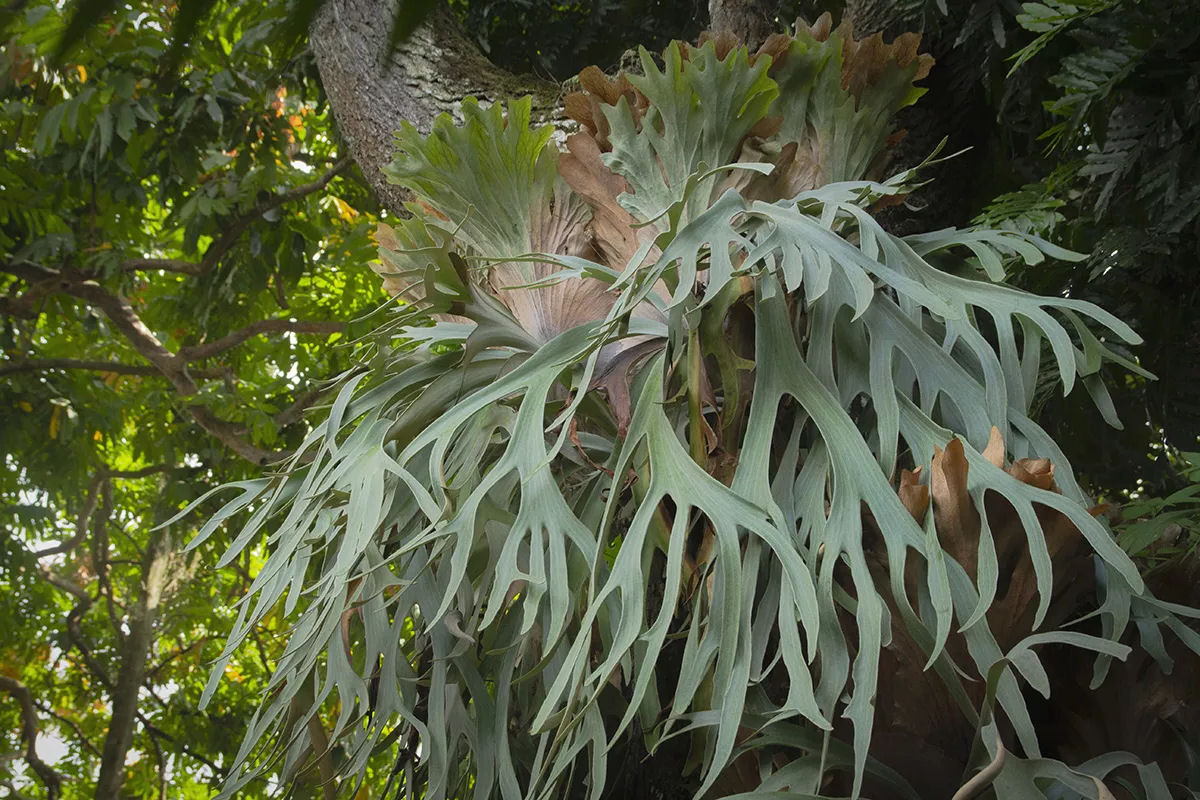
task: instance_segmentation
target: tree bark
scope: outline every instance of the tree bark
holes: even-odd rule
[[[445,8],[440,7],[389,57],[388,40],[395,8],[393,0],[327,0],[310,27],[310,46],[315,55],[320,75],[340,131],[362,172],[384,206],[394,213],[404,214],[403,204],[407,198],[404,188],[388,183],[380,169],[394,158],[394,134],[405,120],[427,133],[436,117],[444,112],[457,117],[460,101],[469,95],[485,101],[533,94],[535,109],[548,114],[559,104],[560,86],[531,76],[515,76],[496,67],[481,54]]]
[[[747,44],[752,51],[760,45],[769,35],[778,31],[783,27],[777,18],[780,5],[779,0],[709,0],[710,29],[715,33],[729,32]]]
[[[111,696],[112,714],[103,747],[100,769],[95,792],[95,800],[110,800],[119,796],[124,779],[126,757],[131,746],[141,687],[145,678],[147,660],[154,641],[154,629],[163,595],[170,580],[168,568],[171,554],[170,540],[164,532],[152,535],[142,563],[142,591],[130,616],[128,633],[121,649],[120,671]]]

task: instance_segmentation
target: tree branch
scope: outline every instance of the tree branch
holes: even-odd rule
[[[28,796],[19,791],[13,783],[10,780],[4,779],[0,781],[0,785],[9,790],[9,800],[31,800]]]
[[[173,464],[160,464],[145,467],[133,470],[107,470],[103,473],[106,477],[118,479],[138,479],[165,472],[169,472],[177,467]]]
[[[69,539],[63,541],[56,545],[33,552],[34,557],[39,559],[48,556],[70,552],[78,547],[87,536],[89,520],[98,507],[101,489],[106,480],[104,474],[98,474],[90,481],[84,503],[76,518],[75,534]]]
[[[157,663],[146,670],[146,679],[149,680],[153,678],[162,670],[168,666],[172,662],[180,657],[205,644],[208,640],[207,635],[201,635],[187,644],[177,648],[165,656]]]
[[[17,359],[7,360],[0,364],[0,375],[31,371],[76,370],[105,372],[109,373],[138,376],[161,377],[162,372],[153,366],[129,364],[100,360],[93,360],[62,358],[40,358],[38,359]],[[219,367],[212,368],[188,369],[189,374],[194,378],[207,379],[218,379],[226,377],[230,372],[229,368]]]
[[[40,711],[53,717],[61,723],[69,727],[85,748],[98,757],[101,755],[100,750],[95,746],[76,722],[68,717],[57,712],[48,704],[35,702],[35,704]]]
[[[177,357],[185,361],[192,361],[207,358],[230,349],[257,335],[284,332],[312,334],[329,334],[341,332],[345,327],[344,323],[329,321],[302,321],[281,318],[273,319],[259,320],[214,341],[198,345],[183,347],[177,352]]]
[[[37,752],[36,742],[38,734],[38,717],[31,692],[23,683],[0,674],[0,689],[10,694],[19,704],[22,723],[21,735],[26,744],[25,759],[46,788],[48,800],[57,800],[61,793],[61,776],[48,764],[41,760]]]
[[[196,394],[199,388],[188,368],[186,358],[170,352],[151,332],[128,302],[91,280],[80,280],[71,274],[57,271],[26,262],[0,265],[0,269],[29,280],[55,284],[55,289],[84,300],[103,311],[114,327],[122,333],[132,346],[156,368],[172,385],[179,394],[185,397]],[[193,405],[188,407],[188,412],[201,427],[239,455],[261,466],[282,458],[283,454],[261,449],[242,438],[243,430],[220,418],[205,406]],[[306,325],[334,323],[301,323]]]
[[[291,405],[276,415],[273,420],[277,427],[283,428],[296,422],[322,397],[327,390],[328,386],[318,386],[318,387],[298,395]]]
[[[202,275],[207,271],[202,263],[189,261],[181,259],[161,258],[136,258],[121,262],[119,268],[124,271],[158,270],[196,276]]]
[[[38,359],[12,359],[0,364],[0,375],[4,375],[28,371],[59,370],[79,370],[108,372],[116,374],[147,376],[159,375],[160,371],[151,366],[127,364],[101,360],[90,360],[63,358],[42,358]]]
[[[151,723],[144,715],[139,712],[137,718],[147,733],[154,737],[163,739],[175,745],[186,755],[211,769],[214,775],[219,778],[225,774],[225,770],[213,761],[189,748],[186,743]]]
[[[71,580],[60,576],[43,567],[40,572],[41,577],[56,588],[74,596],[81,604],[86,606],[78,616],[82,616],[94,601],[85,588]]]
[[[286,457],[286,453],[271,451],[259,448],[243,438],[245,432],[243,428],[218,417],[207,407],[199,405],[191,405],[187,410],[200,427],[240,456],[257,465],[264,466]]]
[[[187,372],[185,363],[163,345],[142,321],[129,303],[93,281],[63,281],[62,291],[85,300],[103,311],[115,328],[121,332],[134,348],[163,374],[181,395],[191,395],[199,391],[196,383]]]
[[[141,587],[136,605],[129,615],[128,633],[121,647],[120,666],[115,687],[110,693],[112,708],[110,722],[103,746],[96,787],[96,798],[118,797],[124,780],[126,757],[132,742],[140,688],[144,680],[147,659],[154,640],[154,627],[159,615],[165,589],[170,579],[169,570],[172,548],[168,535],[162,530],[152,533],[143,558]]]
[[[60,577],[43,568],[39,570],[40,576],[55,587],[74,596],[78,601],[67,615],[65,621],[68,637],[80,654],[84,665],[97,681],[107,689],[111,689],[112,682],[105,668],[93,655],[81,628],[80,620],[90,609],[95,602],[85,589],[72,581]]]

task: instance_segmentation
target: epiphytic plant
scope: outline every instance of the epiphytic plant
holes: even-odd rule
[[[946,797],[983,765],[992,765],[962,792],[993,790],[1001,797],[1109,797],[1102,781],[1115,768],[1132,764],[1150,796],[1167,796],[1160,770],[1123,753],[1072,767],[1045,757],[1028,690],[1046,695],[1059,680],[1041,651],[1095,651],[1094,684],[1131,651],[1122,640],[1131,622],[1162,651],[1162,627],[1197,647],[1180,608],[1156,600],[1077,486],[1059,449],[1026,413],[1046,355],[1067,391],[1080,382],[1114,424],[1099,368],[1112,354],[1104,337],[1136,343],[1134,331],[1100,308],[1070,298],[1034,296],[1004,285],[1006,261],[1074,257],[1043,241],[1016,233],[969,229],[895,237],[871,213],[905,199],[916,173],[881,180],[896,110],[915,101],[930,63],[913,36],[857,41],[825,19],[769,39],[755,55],[723,38],[669,47],[660,63],[642,52],[642,74],[611,79],[589,68],[565,109],[580,126],[561,153],[549,125],[530,130],[530,101],[463,105],[461,126],[443,117],[427,137],[403,128],[390,176],[414,192],[410,217],[378,231],[384,288],[401,300],[298,453],[274,475],[248,483],[201,531],[201,542],[232,516],[242,519],[227,560],[267,531],[270,554],[242,605],[227,653],[269,613],[291,617],[290,643],[244,746],[229,792],[253,778],[260,759],[282,754],[294,771],[320,760],[350,788],[358,775],[425,798],[602,796],[644,759],[674,759],[673,781],[696,795]]]

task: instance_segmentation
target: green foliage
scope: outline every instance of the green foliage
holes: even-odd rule
[[[1031,204],[1054,209],[1054,214],[1017,221],[1024,213],[1002,197],[983,212],[993,222],[1005,216],[1044,236],[1052,228],[1091,258],[1073,269],[1019,277],[1028,285],[1043,288],[1067,282],[1071,294],[1105,304],[1133,323],[1148,340],[1139,358],[1160,380],[1134,383],[1116,395],[1121,416],[1149,422],[1128,429],[1117,442],[1073,436],[1083,426],[1082,409],[1057,403],[1048,408],[1047,422],[1062,438],[1079,440],[1076,458],[1088,464],[1093,481],[1114,496],[1129,488],[1129,464],[1143,464],[1137,477],[1161,498],[1186,486],[1186,480],[1173,468],[1171,453],[1194,449],[1200,435],[1200,414],[1194,400],[1200,390],[1196,359],[1178,357],[1195,349],[1190,272],[1200,231],[1198,120],[1191,98],[1198,87],[1194,53],[1200,32],[1186,3],[1105,3],[1063,5],[1061,19],[1044,32],[1041,17],[1017,18],[1040,37],[1020,51],[1016,61],[1024,64],[1010,93],[1027,80],[1050,117],[1036,122],[1046,177],[1024,188]],[[1118,387],[1125,381],[1111,374],[1105,379]]]
[[[348,363],[334,332],[343,320],[377,306],[377,284],[364,262],[370,257],[374,202],[343,164],[318,191],[308,188],[337,164],[339,153],[309,58],[286,62],[272,41],[286,21],[281,9],[218,4],[214,22],[197,31],[177,79],[161,71],[171,27],[179,17],[165,7],[135,3],[112,10],[102,26],[89,26],[65,63],[53,57],[72,11],[55,3],[18,3],[0,57],[0,324],[4,359],[0,363],[0,596],[0,673],[26,685],[36,705],[40,756],[63,775],[62,798],[92,797],[112,712],[116,679],[144,654],[148,673],[135,725],[124,792],[131,796],[209,797],[237,747],[228,732],[245,727],[278,651],[279,621],[266,620],[254,634],[261,646],[231,662],[227,684],[203,715],[195,710],[232,604],[266,551],[257,543],[238,564],[215,572],[177,551],[193,532],[179,525],[167,532],[169,573],[145,653],[131,651],[129,627],[144,597],[150,529],[210,486],[242,477],[253,468],[198,424],[198,408],[251,448],[284,453],[306,433],[296,409],[317,400],[313,392]],[[45,797],[45,788],[23,759],[4,759],[0,779],[21,796]],[[24,754],[14,697],[0,692],[2,751]],[[289,320],[324,323],[317,332],[288,332]],[[151,341],[176,360],[158,369]],[[266,795],[262,784],[247,789],[247,798]]]
[[[1142,632],[1167,628],[1195,647],[1176,614],[1196,613],[1158,601],[1107,529],[1094,518],[1061,450],[1030,415],[1045,342],[1064,392],[1080,380],[1106,415],[1112,406],[1099,372],[1107,361],[1133,367],[1107,340],[1139,341],[1129,326],[1096,306],[1071,297],[1032,295],[1001,283],[1008,264],[1074,256],[1019,231],[949,230],[900,238],[881,227],[869,210],[905,197],[915,175],[870,180],[886,139],[881,119],[915,98],[916,42],[859,46],[823,19],[752,62],[743,48],[670,46],[660,69],[643,51],[643,77],[584,78],[589,94],[568,102],[585,130],[560,155],[547,128],[529,131],[527,100],[485,110],[467,100],[461,130],[443,117],[426,139],[406,127],[391,175],[415,190],[414,218],[380,234],[388,290],[409,300],[366,346],[324,418],[277,473],[228,486],[239,493],[206,521],[192,546],[206,544],[232,516],[239,519],[223,565],[266,534],[273,549],[254,581],[204,695],[207,700],[256,625],[281,611],[292,621],[288,640],[224,791],[233,796],[279,757],[287,774],[303,773],[309,740],[300,720],[327,719],[348,789],[372,769],[391,770],[387,788],[430,797],[600,797],[626,760],[675,750],[696,796],[788,789],[796,796],[921,796],[911,782],[948,781],[1002,753],[1001,725],[1014,731],[1014,747],[995,781],[1001,797],[1103,797],[1109,772],[1132,763],[1150,797],[1166,797],[1159,769],[1124,753],[1074,767],[1043,756],[1026,689],[1051,694],[1045,645],[1097,652],[1094,686],[1131,650],[1121,640],[1132,617]],[[875,710],[940,702],[964,749],[948,777],[896,756],[893,721]],[[1064,534],[1101,578],[1086,602],[1090,626],[1067,626],[1076,609],[1056,604]],[[929,686],[894,685],[890,674],[927,675]],[[1012,511],[1003,525],[988,496]],[[1014,546],[1027,561],[1003,567]],[[750,780],[734,767],[749,758]]]
[[[893,63],[884,96],[851,105],[825,59],[843,57],[844,36],[800,35],[788,72],[713,48],[678,50],[616,87],[626,103],[596,107],[622,131],[616,143],[560,153],[526,132],[522,106],[466,107],[467,129],[440,121],[432,141],[408,131],[396,169],[407,183],[434,169],[411,216],[378,229],[384,287],[410,304],[382,314],[369,270],[375,203],[344,162],[310,57],[299,47],[318,2],[260,6],[192,0],[156,7],[83,1],[77,4],[17,3],[0,10],[0,317],[0,454],[0,675],[29,687],[40,725],[39,752],[64,777],[63,798],[92,797],[131,616],[145,592],[145,552],[158,535],[168,543],[170,576],[155,626],[123,789],[126,796],[210,797],[230,771],[243,733],[273,735],[288,759],[254,765],[301,798],[321,795],[321,769],[364,774],[365,796],[388,784],[482,794],[580,792],[589,773],[630,797],[697,789],[707,775],[717,796],[846,794],[861,771],[868,796],[951,796],[919,782],[946,772],[926,737],[888,723],[934,716],[941,736],[963,744],[956,768],[979,767],[996,751],[987,726],[1023,727],[996,788],[1002,797],[1096,795],[1095,778],[1154,798],[1168,791],[1153,765],[1070,749],[1062,709],[1089,708],[1088,733],[1118,730],[1180,790],[1188,741],[1147,736],[1143,718],[1113,716],[1145,694],[1182,698],[1189,671],[1187,608],[1127,594],[1128,562],[1070,505],[1105,554],[1108,590],[1092,590],[1092,550],[1061,575],[1061,531],[1044,526],[1054,593],[1041,634],[1026,635],[1045,601],[1046,567],[1006,561],[1006,543],[1035,551],[1047,491],[976,455],[993,421],[1008,425],[1007,456],[1051,455],[1065,503],[1089,491],[1106,498],[1117,541],[1164,600],[1195,603],[1197,379],[1195,336],[1197,16],[1175,0],[855,4],[865,18],[884,5],[890,33],[919,29],[938,58],[929,99],[949,109],[917,160],[944,134],[966,135],[971,229],[893,238],[865,215],[908,194],[909,180],[814,187],[835,177],[859,180],[890,132],[890,112],[910,100],[917,62]],[[497,64],[561,78],[592,62],[612,66],[627,47],[696,36],[707,10],[696,2],[472,0],[452,7]],[[992,587],[986,546],[968,577],[934,510],[913,526],[896,513],[894,465],[904,506],[946,474],[951,430],[963,438],[968,510],[997,484],[1025,510],[1025,520],[985,513],[1001,579]],[[272,499],[224,520],[237,532],[256,511],[238,557],[213,568],[231,542],[221,526],[192,554],[177,552],[195,531],[181,521],[154,535],[149,529],[214,485],[262,475],[196,422],[201,408],[259,452],[313,454],[247,487]],[[343,333],[259,333],[181,366],[197,389],[181,391],[96,298],[122,299],[169,354],[239,336],[265,320],[348,321]],[[1059,343],[1058,354],[993,280],[1036,291]],[[1078,310],[1085,299],[1113,311],[1148,340],[1132,349]],[[4,758],[0,778],[8,793],[44,798],[45,788],[22,758]],[[0,752],[24,753],[16,696],[0,692]],[[307,424],[299,413],[332,380],[350,401]],[[1098,649],[1110,677],[1093,692],[1078,647]],[[205,684],[238,613],[244,643]],[[428,3],[400,2],[395,33],[421,21]],[[947,317],[946,286],[987,302]],[[825,157],[806,163],[787,141],[823,138]],[[321,477],[313,509],[286,496],[303,481]],[[317,514],[305,540],[263,540],[254,530],[294,531]],[[860,518],[844,509],[866,494],[890,514]],[[897,601],[898,539],[913,590]],[[264,797],[274,784],[240,778],[239,797]],[[789,129],[749,128],[766,105]],[[606,162],[641,184],[623,199]],[[880,639],[877,689],[869,689],[872,637]],[[1097,426],[1096,409],[1126,422],[1121,432]],[[1057,594],[1082,586],[1085,602],[1069,609]],[[339,680],[307,687],[294,677],[305,671]],[[1187,702],[1158,724],[1186,727]],[[645,168],[661,158],[678,161],[671,176]],[[738,124],[704,139],[711,118]],[[1027,757],[1031,725],[1045,758]],[[343,724],[321,763],[321,737]],[[1090,255],[1075,261],[1044,238]],[[488,197],[499,173],[511,195]],[[1013,395],[1020,425],[998,404]],[[676,89],[696,107],[669,107]],[[902,469],[925,464],[923,485]],[[358,354],[341,343],[368,335]]]

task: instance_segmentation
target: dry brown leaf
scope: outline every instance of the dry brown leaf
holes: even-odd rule
[[[633,226],[635,221],[632,215],[617,202],[617,197],[629,189],[625,179],[611,171],[602,161],[600,147],[594,138],[578,133],[567,138],[567,152],[559,158],[559,173],[570,188],[587,202],[592,211],[591,229],[594,245],[604,263],[618,270],[622,269],[634,255],[639,245],[638,231]]]
[[[1003,468],[1005,460],[1005,444],[999,430],[996,426],[992,426],[990,433],[988,444],[982,452],[984,458],[998,468]]]
[[[971,577],[975,579],[980,526],[979,516],[970,497],[967,486],[968,466],[962,441],[956,438],[950,441],[944,451],[936,450],[931,464],[930,490],[937,533],[943,549],[964,567]]]
[[[905,469],[901,471],[900,482],[898,493],[902,503],[918,524],[922,524],[930,504],[929,487],[920,483],[921,466],[912,471]]]

